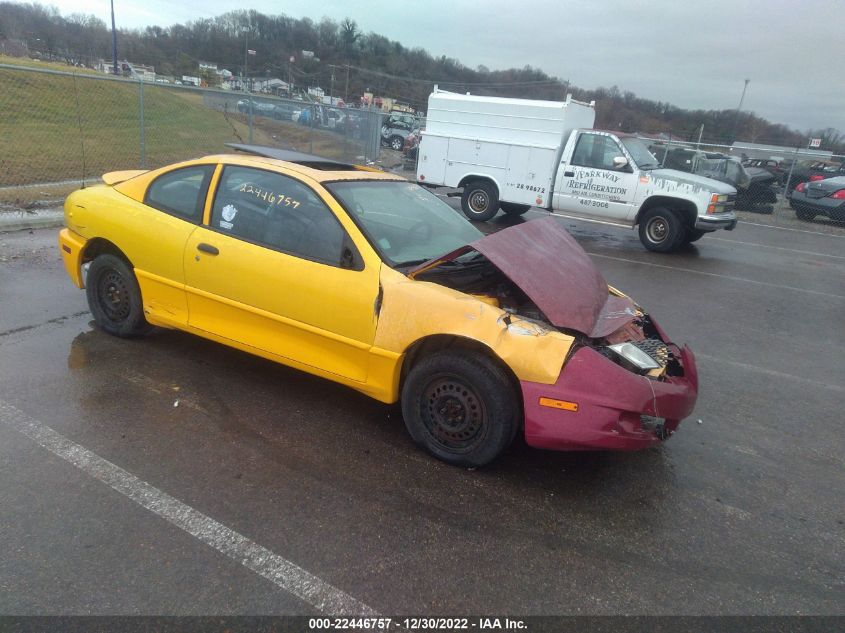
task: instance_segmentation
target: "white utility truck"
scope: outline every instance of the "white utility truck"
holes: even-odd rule
[[[733,210],[737,191],[731,186],[715,180],[661,167],[644,142],[633,135],[592,129],[595,119],[595,104],[579,102],[569,97],[563,102],[487,97],[452,93],[435,89],[429,98],[427,119],[419,150],[417,181],[424,185],[460,188],[463,213],[472,220],[489,220],[500,210],[516,216],[535,206],[564,216],[632,228],[638,226],[640,238],[647,249],[666,253],[698,239],[708,232],[720,229],[733,230],[737,221]]]

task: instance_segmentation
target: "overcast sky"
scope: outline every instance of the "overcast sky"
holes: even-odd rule
[[[216,15],[235,9],[252,8],[263,13],[318,19],[352,17],[364,31],[374,31],[411,47],[420,46],[437,56],[444,54],[472,67],[483,64],[492,69],[531,65],[586,89],[614,85],[645,98],[667,101],[684,108],[731,109],[738,106],[745,78],[751,79],[742,109],[798,129],[833,127],[845,133],[845,71],[839,66],[845,25],[845,4],[840,0],[649,0],[521,0],[205,0],[201,3],[182,0],[115,0],[117,28],[138,28],[154,24],[163,26]],[[109,0],[52,0],[62,13],[91,13],[109,22]]]

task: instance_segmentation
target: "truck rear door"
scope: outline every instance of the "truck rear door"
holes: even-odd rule
[[[629,223],[635,212],[634,206],[636,189],[639,181],[638,175],[629,163],[621,167],[614,164],[614,159],[627,156],[618,142],[610,133],[584,131],[579,133],[572,150],[564,152],[564,160],[569,155],[569,160],[560,164],[553,204],[554,208],[562,213],[587,216],[616,222]]]

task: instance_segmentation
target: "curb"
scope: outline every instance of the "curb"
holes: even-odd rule
[[[0,213],[0,232],[9,232],[34,229],[47,228],[56,228],[64,225],[64,215],[62,210],[47,210],[34,213],[20,212],[4,213]]]

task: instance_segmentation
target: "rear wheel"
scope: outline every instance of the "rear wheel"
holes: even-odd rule
[[[497,213],[499,208],[498,191],[496,186],[488,181],[478,180],[470,182],[464,186],[461,201],[462,210],[469,219],[477,221],[486,221],[493,218]]]
[[[520,216],[527,212],[531,207],[528,205],[524,205],[512,203],[504,202],[500,202],[499,205],[502,211],[511,216]]]
[[[796,209],[796,215],[798,219],[806,221],[811,221],[816,217],[816,213],[806,209]]]
[[[639,236],[642,243],[648,250],[659,252],[672,252],[685,242],[687,230],[683,220],[678,212],[664,207],[655,207],[645,212],[639,223]]]
[[[136,337],[147,333],[151,328],[144,318],[140,289],[133,271],[123,259],[111,254],[101,254],[94,259],[89,268],[86,279],[86,295],[90,309],[98,325],[109,334],[122,337]]]
[[[415,442],[437,458],[454,465],[475,467],[489,463],[504,451],[511,443],[520,425],[521,409],[519,398],[505,370],[499,365],[484,356],[470,352],[446,350],[427,356],[414,365],[407,377],[402,389],[402,410],[407,430]]]

